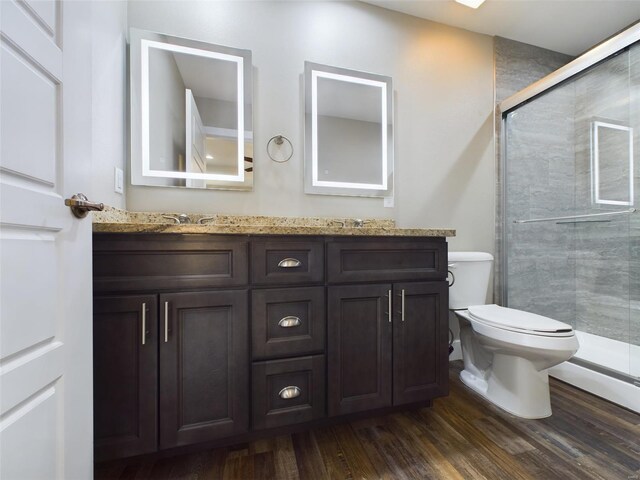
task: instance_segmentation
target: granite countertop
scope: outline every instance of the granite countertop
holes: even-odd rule
[[[166,216],[178,217],[176,213],[129,212],[106,206],[104,212],[93,212],[93,232],[130,233],[191,233],[214,234],[279,235],[319,235],[352,236],[375,236],[452,237],[456,235],[455,230],[450,228],[396,228],[394,220],[382,219],[364,219],[364,226],[356,227],[352,218],[288,217],[244,216],[188,214],[192,223],[179,224]],[[201,219],[205,219],[202,224],[196,223]]]

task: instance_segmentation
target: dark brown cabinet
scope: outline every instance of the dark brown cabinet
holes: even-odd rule
[[[448,331],[448,287],[445,281],[396,284],[354,285],[330,287],[328,295],[328,403],[330,417],[395,405],[420,402],[447,394],[448,351],[441,346],[447,345]]]
[[[423,401],[448,394],[448,349],[442,347],[448,345],[448,282],[439,282],[427,282],[394,284],[393,289],[393,404],[398,405]]]
[[[213,440],[247,432],[249,423],[248,354],[247,334],[248,316],[248,292],[244,290],[173,293],[158,295],[96,297],[94,304],[94,403],[96,459],[102,460],[153,452],[160,448],[168,448]]]
[[[142,454],[200,443],[221,445],[250,439],[267,431],[274,433],[325,423],[326,417],[378,410],[389,406],[427,402],[448,392],[446,245],[445,238],[206,235],[196,234],[95,234],[94,239],[94,373],[95,457],[98,461]]]
[[[95,303],[94,308],[94,358],[95,458],[101,460],[129,456],[246,433],[249,427],[248,261],[248,237],[166,234],[95,234],[93,257]],[[144,321],[147,334],[142,344],[142,303],[146,306]]]
[[[97,460],[148,453],[157,450],[157,393],[158,389],[157,368],[158,364],[157,297],[153,295],[132,295],[128,296],[95,297],[93,330],[94,344],[93,356],[94,376],[94,427],[96,456]]]
[[[391,292],[391,284],[330,287],[328,291],[328,405],[329,415],[333,416],[374,409],[391,405],[392,351],[392,326],[388,312],[388,296]]]
[[[248,309],[248,291],[208,292],[175,293],[160,295],[161,320],[160,359],[160,416],[160,448],[167,448],[214,440],[246,432],[248,428],[248,370],[249,360],[247,339]]]
[[[424,402],[448,393],[447,367],[448,363],[448,288],[445,280],[447,251],[445,241],[437,239],[398,239],[383,238],[373,240],[351,239],[339,239],[328,242],[327,250],[329,287],[328,294],[328,408],[330,417],[395,405]],[[343,283],[388,281],[388,283],[353,285],[339,285]]]

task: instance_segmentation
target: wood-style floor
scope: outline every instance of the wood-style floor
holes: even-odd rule
[[[640,479],[640,416],[558,381],[551,380],[553,417],[541,420],[525,420],[514,417],[492,406],[467,389],[458,378],[461,362],[453,362],[450,370],[451,392],[449,397],[435,401],[434,407],[389,415],[200,453],[152,460],[126,460],[96,465],[96,479],[334,479],[533,479],[603,479]]]

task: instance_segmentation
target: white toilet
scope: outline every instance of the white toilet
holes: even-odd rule
[[[552,414],[551,408],[547,369],[571,358],[579,348],[578,341],[570,325],[542,316],[514,309],[485,304],[493,260],[491,254],[479,252],[450,252],[448,258],[453,283],[450,289],[449,307],[458,316],[460,327],[460,338],[464,364],[460,377],[463,383],[496,405],[516,416],[532,419],[548,417]]]

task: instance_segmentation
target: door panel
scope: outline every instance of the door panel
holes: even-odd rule
[[[448,341],[448,286],[446,282],[429,282],[427,283],[417,283],[395,284],[393,289],[394,310],[393,357],[393,404],[397,405],[428,400],[448,393]],[[404,321],[403,318],[403,291],[404,293]]]
[[[160,363],[160,448],[166,448],[211,440],[248,431],[248,295],[247,291],[222,291],[167,294],[160,297],[161,316]]]
[[[392,325],[389,321],[388,313],[388,295],[391,285],[368,285],[364,286],[329,287],[328,302],[328,407],[330,416],[339,415],[387,406],[391,404],[391,345]]]
[[[63,204],[65,199],[90,187],[91,139],[91,38],[91,6],[90,2],[24,1],[0,1],[0,157],[0,262],[0,364],[0,478],[91,478],[92,464],[91,259],[91,220],[78,221]]]
[[[158,366],[157,355],[158,335],[157,296],[153,295],[142,296],[96,297],[94,303],[94,416],[95,456],[98,461],[153,452],[157,447],[157,372]],[[143,323],[145,327],[144,340],[142,331]]]

